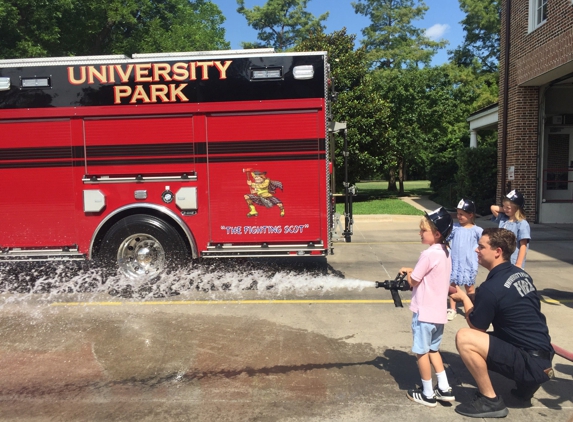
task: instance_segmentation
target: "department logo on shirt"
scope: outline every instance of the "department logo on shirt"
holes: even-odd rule
[[[516,288],[521,297],[523,297],[529,293],[535,290],[535,288],[530,277],[528,273],[522,272],[518,272],[509,277],[504,284],[504,288],[509,288],[512,286]]]

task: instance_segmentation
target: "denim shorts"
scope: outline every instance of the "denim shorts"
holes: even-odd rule
[[[414,312],[412,320],[412,325],[413,341],[412,352],[416,354],[425,354],[431,351],[438,351],[442,340],[444,328],[444,324],[438,324],[422,322],[418,321],[418,314]]]

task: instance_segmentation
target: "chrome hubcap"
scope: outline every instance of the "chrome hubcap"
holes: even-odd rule
[[[165,251],[162,245],[152,236],[148,234],[135,234],[126,238],[119,248],[117,257],[119,269],[125,276],[131,279],[137,279],[150,278],[155,276],[162,272],[165,267]]]

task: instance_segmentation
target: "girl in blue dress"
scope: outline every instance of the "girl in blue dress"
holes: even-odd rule
[[[530,227],[523,210],[525,202],[523,194],[516,190],[511,190],[503,200],[503,206],[492,205],[491,209],[494,221],[498,222],[498,227],[507,229],[511,231],[515,234],[517,242],[517,247],[511,257],[511,263],[521,268],[525,268],[525,260],[531,238]]]
[[[452,270],[450,278],[450,282],[452,286],[464,286],[467,294],[470,295],[475,294],[475,285],[478,269],[478,263],[476,249],[483,230],[481,227],[475,225],[475,219],[476,209],[475,204],[472,200],[466,199],[461,199],[457,206],[457,215],[458,223],[455,223],[451,234],[448,239],[450,243],[452,262]],[[453,320],[457,314],[456,306],[456,302],[450,299],[450,307],[447,312],[448,320]]]

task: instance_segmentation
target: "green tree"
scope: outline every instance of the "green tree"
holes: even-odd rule
[[[139,52],[144,53],[168,51],[194,51],[227,49],[231,46],[225,39],[225,33],[222,25],[225,19],[220,10],[215,4],[207,0],[138,0],[138,7],[133,8],[123,23],[113,32],[111,37],[113,49],[118,52]],[[122,22],[120,14],[118,21]]]
[[[463,91],[467,94],[466,101],[461,101],[460,105],[468,115],[498,101],[499,55],[501,0],[459,0],[461,9],[466,15],[461,23],[465,32],[464,42],[457,48],[449,52],[451,64],[450,68],[461,85],[459,91]],[[437,196],[437,200],[444,205],[453,207],[459,198],[468,197],[475,200],[479,213],[488,212],[489,206],[495,198],[497,163],[497,132],[493,131],[486,134],[482,130],[478,147],[474,149],[468,147],[468,138],[466,134],[462,136],[463,146],[459,145],[457,150],[451,149],[433,157],[428,170],[431,185]],[[459,122],[460,126],[467,131],[467,122]]]
[[[461,21],[465,34],[464,40],[461,46],[449,52],[450,54],[450,60],[459,65],[468,67],[475,66],[479,72],[493,73],[497,72],[499,60],[500,38],[500,34],[501,0],[459,0],[461,10],[466,13],[465,18]]]
[[[370,18],[371,24],[362,30],[364,37],[362,44],[369,53],[369,57],[374,67],[382,69],[418,66],[420,64],[428,65],[436,51],[446,45],[447,41],[433,41],[426,37],[423,30],[412,25],[412,21],[422,19],[428,8],[422,0],[359,0],[352,3],[356,13]]]
[[[475,100],[476,92],[465,87],[461,82],[461,75],[455,66],[446,65],[437,67],[381,70],[374,72],[373,77],[382,96],[390,104],[389,128],[385,135],[385,165],[388,173],[398,174],[399,192],[404,193],[403,184],[409,164],[428,164],[437,156],[450,155],[452,160],[455,156],[455,152],[461,144],[461,139],[468,131],[466,118],[469,113],[467,105]],[[395,188],[389,183],[389,189]]]
[[[0,58],[107,54],[124,54],[171,51],[214,50],[229,47],[222,26],[224,19],[218,7],[207,0],[10,0],[0,0]]]
[[[243,48],[272,47],[279,51],[283,51],[293,47],[297,43],[311,36],[324,30],[322,22],[328,18],[328,12],[321,15],[317,18],[305,9],[309,0],[269,0],[262,6],[255,6],[251,9],[246,8],[244,0],[237,0],[238,7],[237,12],[245,16],[249,25],[259,32],[257,36],[259,43],[242,42]]]
[[[347,121],[347,131],[349,159],[349,178],[351,183],[378,175],[385,160],[387,148],[385,143],[388,130],[390,109],[387,101],[368,75],[361,84],[352,90],[339,95],[336,104],[333,108],[338,121]],[[337,167],[342,171],[343,156],[339,152],[337,160]],[[337,150],[342,151],[343,140],[338,138]]]
[[[380,166],[380,157],[384,157],[384,146],[382,142],[387,127],[388,105],[383,99],[379,90],[373,85],[369,75],[365,48],[354,49],[356,34],[348,35],[345,28],[332,34],[314,33],[295,47],[295,51],[327,51],[331,72],[331,82],[336,92],[336,100],[332,102],[332,121],[346,121],[348,129],[349,173],[350,182],[354,183],[362,178],[368,178],[378,173]],[[339,189],[343,178],[343,164],[344,158],[341,152],[343,148],[343,136],[337,136],[336,143],[335,165],[337,186]]]
[[[0,58],[36,57],[49,55],[47,53],[58,44],[60,37],[60,25],[62,13],[71,7],[66,0],[43,1],[39,0],[0,0]]]
[[[293,50],[297,52],[314,51],[326,51],[328,54],[331,80],[337,93],[345,93],[353,89],[362,84],[368,73],[368,66],[364,48],[355,49],[356,34],[347,34],[346,28],[329,34],[319,31],[311,34],[306,38],[299,41]]]
[[[488,143],[485,142],[476,148],[463,148],[458,152],[456,160],[457,166],[455,192],[458,194],[454,201],[462,197],[470,198],[474,200],[476,204],[477,212],[482,215],[490,214],[490,205],[497,203],[496,198],[497,174],[497,151],[496,144]]]
[[[476,110],[497,102],[497,84],[490,84],[494,74],[478,74],[473,67],[461,67],[454,64],[450,64],[444,67],[448,72],[454,88],[455,99],[459,108],[459,112],[450,124],[450,141],[443,144],[429,155],[428,167],[428,178],[435,193],[437,202],[449,207],[454,207],[461,197],[467,197],[472,199],[481,206],[491,201],[490,195],[492,188],[495,192],[495,179],[492,185],[490,174],[497,172],[497,162],[495,152],[492,156],[491,151],[496,151],[497,136],[495,131],[487,132],[480,132],[479,153],[469,146],[469,128],[466,120],[467,116]],[[479,213],[484,212],[481,207]],[[479,171],[473,171],[479,167]]]
[[[481,72],[474,66],[467,67],[451,64],[448,68],[451,75],[460,85],[459,92],[467,92],[470,103],[461,104],[461,106],[468,114],[468,115],[480,109],[495,103],[498,101],[498,72]],[[463,124],[467,126],[465,119]]]

